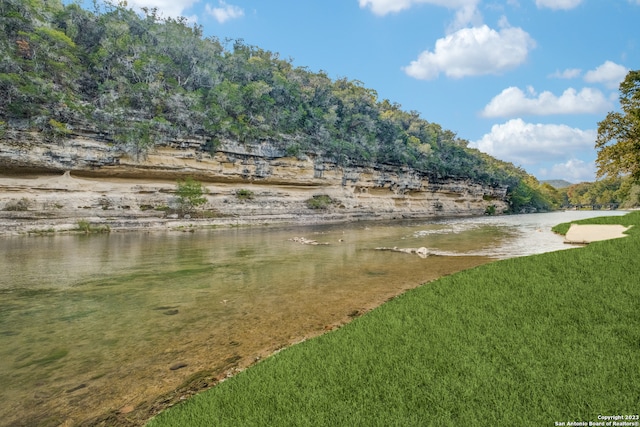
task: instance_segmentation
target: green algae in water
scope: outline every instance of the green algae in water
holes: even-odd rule
[[[35,365],[41,366],[45,366],[53,363],[65,357],[70,352],[66,349],[59,348],[61,349],[55,349],[48,355],[44,357],[19,365],[18,368],[23,368]]]
[[[184,279],[193,275],[209,273],[216,267],[211,265],[203,266],[158,272],[159,271],[137,271],[126,274],[113,275],[108,277],[98,279],[88,280],[77,286],[92,285],[102,287],[106,287],[124,285],[132,283],[143,283],[152,284],[165,282],[169,280]]]
[[[48,296],[58,291],[52,288],[38,288],[32,289],[22,288],[20,289],[10,290],[10,292],[14,292],[19,297],[29,298],[32,297],[41,297]]]
[[[369,276],[377,277],[378,276],[384,276],[388,274],[386,271],[366,271],[366,274]]]
[[[60,317],[56,320],[61,321],[70,322],[79,319],[85,318],[95,313],[97,311],[95,310],[91,310],[89,311],[83,311],[72,314],[66,316]]]

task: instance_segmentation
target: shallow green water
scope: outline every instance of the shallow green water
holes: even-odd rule
[[[404,291],[432,279],[497,258],[566,248],[561,238],[550,233],[550,227],[580,213],[510,217],[397,223],[365,223],[293,228],[261,228],[180,232],[136,233],[101,235],[63,235],[40,237],[15,237],[0,239],[0,415],[0,425],[73,425],[112,412],[128,413],[152,403],[159,396],[175,389],[190,376],[206,370],[223,375],[248,365],[282,347],[328,330]],[[400,248],[426,247],[437,256],[424,257],[375,249],[396,246]],[[304,245],[290,240],[297,236],[328,244]]]

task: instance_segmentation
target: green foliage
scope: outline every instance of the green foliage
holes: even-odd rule
[[[181,211],[185,213],[190,212],[206,203],[205,190],[201,183],[190,177],[183,180],[178,180],[176,186],[176,193],[178,196],[178,201]]]
[[[631,179],[624,179],[619,189],[616,193],[617,197],[622,201],[620,207],[624,209],[629,209],[636,208],[640,207],[640,184],[636,183]]]
[[[625,196],[621,190],[623,180],[619,178],[610,178],[592,182],[585,182],[569,186],[564,191],[566,194],[566,201],[568,206],[586,206],[590,207],[594,206],[598,207],[600,206],[605,207],[611,205],[617,205],[621,204]]]
[[[363,426],[549,425],[551,420],[593,422],[600,413],[637,413],[640,373],[637,363],[640,323],[636,304],[640,291],[634,279],[640,266],[640,239],[637,234],[623,239],[592,243],[588,247],[500,261],[449,276],[410,291],[333,332],[288,348],[209,390],[163,412],[149,422],[148,427],[185,425],[196,426],[276,425]],[[632,222],[640,228],[640,215],[614,218]]]
[[[544,212],[557,209],[562,205],[563,195],[549,184],[541,183],[533,177],[528,175],[523,171],[513,168],[507,167],[503,168],[505,172],[512,174],[507,180],[510,184],[507,188],[507,200],[509,203],[509,210],[511,213]]]
[[[152,124],[148,122],[135,122],[131,123],[126,121],[118,121],[119,126],[114,132],[114,142],[118,145],[133,158],[138,161],[145,157],[148,151],[154,144],[154,140],[152,130]]]
[[[558,208],[561,203],[561,195],[554,188],[547,184],[540,184],[535,178],[528,176],[522,176],[515,186],[509,187],[507,197],[510,206],[509,210],[513,213],[523,213],[547,211]]]
[[[517,212],[529,204],[532,198],[532,189],[525,184],[521,182],[511,191],[509,203],[512,211]]]
[[[235,194],[238,199],[243,200],[249,200],[253,199],[255,195],[253,191],[246,189],[238,189]]]
[[[111,231],[109,225],[104,224],[98,226],[94,226],[87,220],[82,219],[77,221],[76,227],[76,231],[82,232],[86,234],[101,233],[108,233]]]
[[[77,230],[80,231],[87,233],[90,231],[91,227],[89,221],[85,220],[78,220],[77,223]]]
[[[333,201],[330,196],[326,195],[315,195],[305,201],[306,206],[311,209],[324,210],[328,209],[332,205]]]
[[[633,177],[636,181],[640,181],[640,70],[628,72],[625,79],[620,85],[620,104],[622,112],[609,112],[605,119],[598,124],[598,134],[596,142],[598,153],[596,163],[598,167],[598,176],[616,177],[627,174]]]
[[[54,119],[50,119],[48,123],[48,127],[46,133],[50,139],[55,141],[59,141],[63,139],[71,134],[71,130],[69,129],[68,125],[60,122]]]

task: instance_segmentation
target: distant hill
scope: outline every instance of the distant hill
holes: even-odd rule
[[[540,181],[544,184],[548,184],[557,189],[560,189],[568,187],[574,184],[572,183],[562,179],[559,179],[555,180],[548,180]]]

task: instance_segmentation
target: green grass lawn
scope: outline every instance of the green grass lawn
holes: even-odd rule
[[[221,384],[158,415],[147,426],[554,426],[555,422],[598,421],[598,415],[635,414],[640,410],[640,234],[633,232],[626,238],[594,243],[586,247],[497,262],[442,278],[406,293],[340,329],[282,351]],[[607,222],[640,225],[640,212],[621,217],[608,217]]]

